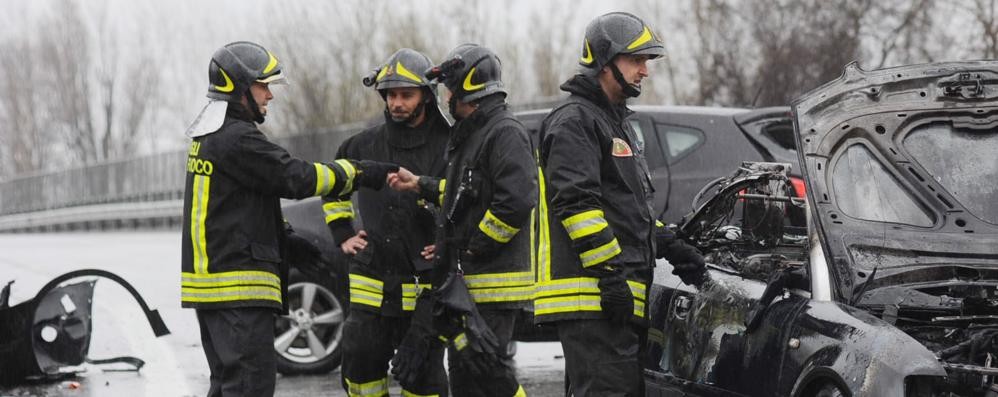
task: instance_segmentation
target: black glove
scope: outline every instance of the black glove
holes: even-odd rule
[[[373,161],[369,160],[362,160],[354,162],[357,173],[355,179],[355,185],[370,188],[375,190],[379,190],[384,187],[388,173],[398,172],[399,168],[397,164]]]
[[[668,247],[674,243],[677,239],[677,235],[673,229],[667,226],[657,226],[655,229],[654,236],[656,244],[656,258],[663,258],[667,253]]]
[[[437,328],[451,330],[446,333],[454,336],[453,341],[459,362],[475,376],[483,376],[494,374],[498,371],[506,368],[505,353],[500,351],[499,340],[478,310],[461,274],[451,273],[448,279],[439,287],[441,310],[438,320],[450,323]]]
[[[403,384],[414,384],[417,380],[422,379],[428,362],[428,358],[432,350],[439,348],[443,348],[444,342],[440,337],[434,326],[434,312],[437,307],[437,296],[431,292],[424,291],[417,299],[410,326],[399,345],[394,356],[391,361],[391,372],[398,381]]]
[[[319,248],[306,238],[290,229],[286,229],[286,250],[285,263],[298,267],[308,267],[319,268],[321,263],[323,263],[323,256]]]
[[[633,315],[634,309],[634,298],[626,279],[618,268],[612,273],[608,272],[600,277],[598,284],[601,299],[600,304],[605,317],[615,324],[627,324]]]
[[[705,267],[705,262],[701,253],[694,247],[687,244],[682,239],[677,239],[667,246],[666,246],[662,256],[672,264],[673,268],[673,274],[679,275],[684,274],[688,274],[702,271]]]

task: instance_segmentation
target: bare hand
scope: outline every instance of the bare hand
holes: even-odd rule
[[[397,191],[402,191],[419,192],[419,184],[418,186],[419,177],[403,167],[400,167],[399,171],[395,173],[390,173],[388,176],[388,183],[391,188]]]
[[[425,260],[431,261],[435,259],[435,245],[429,245],[424,247],[421,253],[421,254]]]
[[[356,235],[343,242],[341,245],[341,248],[344,253],[350,255],[355,255],[360,250],[362,250],[366,247],[367,243],[366,239],[367,235],[364,230],[359,230]]]

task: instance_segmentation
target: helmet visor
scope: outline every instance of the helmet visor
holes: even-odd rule
[[[288,81],[282,72],[278,71],[279,72],[273,74],[256,80],[256,82],[278,85],[287,85]]]

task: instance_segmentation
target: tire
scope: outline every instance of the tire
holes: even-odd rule
[[[844,393],[833,383],[829,382],[822,382],[822,383],[813,387],[809,387],[808,390],[809,392],[802,395],[804,397],[844,397]]]
[[[341,345],[346,314],[346,306],[341,298],[334,293],[335,287],[313,282],[298,274],[292,274],[288,291],[288,301],[289,313],[277,318],[275,326],[275,345],[278,372],[285,375],[310,374],[318,374],[327,373],[337,368],[341,362]],[[309,307],[303,307],[304,300],[311,300]]]

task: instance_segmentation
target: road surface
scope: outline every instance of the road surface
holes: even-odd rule
[[[159,310],[172,334],[156,339],[138,305],[123,288],[108,280],[98,281],[94,297],[94,331],[89,357],[102,358],[127,355],[141,358],[147,363],[140,372],[107,372],[115,366],[85,366],[81,375],[67,380],[6,388],[0,387],[0,397],[15,396],[204,396],[208,388],[208,372],[201,345],[194,311],[180,308],[179,288],[180,232],[115,232],[111,233],[65,233],[0,235],[0,284],[13,279],[11,305],[31,299],[46,282],[65,272],[85,268],[103,269],[116,273],[134,286],[152,308]],[[556,343],[519,343],[516,359],[519,379],[530,396],[563,396],[564,363],[560,346]],[[344,396],[338,371],[323,375],[278,377],[276,396]],[[393,384],[392,395],[399,395],[399,388]]]

